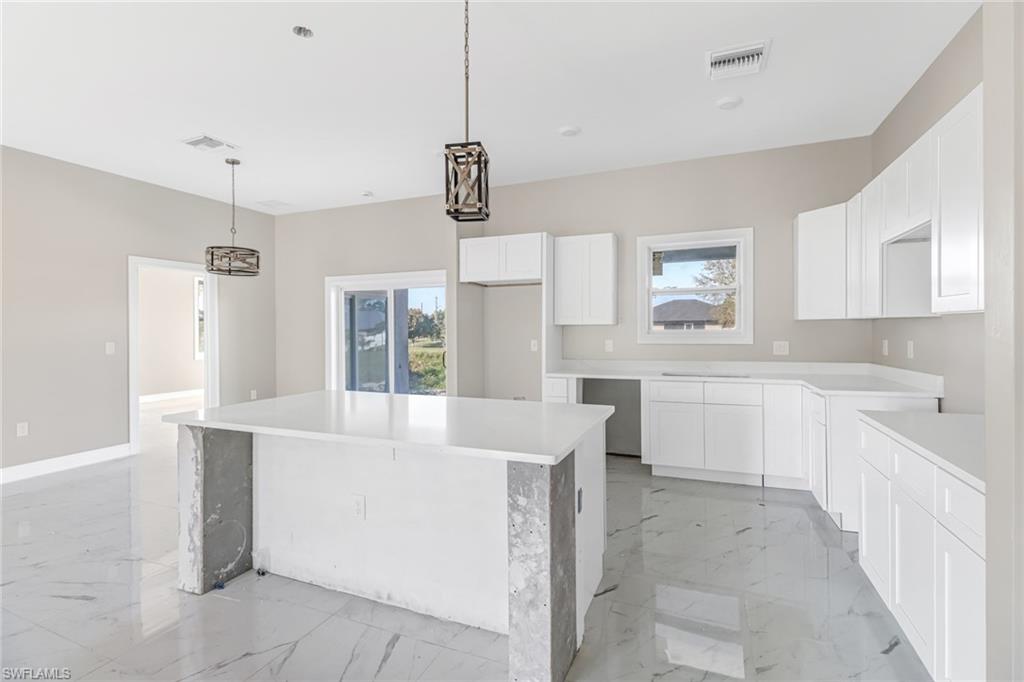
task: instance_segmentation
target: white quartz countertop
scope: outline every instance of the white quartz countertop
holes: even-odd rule
[[[985,442],[984,419],[982,415],[901,411],[862,411],[864,420],[901,444],[921,454],[937,465],[981,492],[985,492]]]
[[[587,431],[608,419],[615,410],[611,406],[558,404],[537,402],[338,391],[320,391],[164,416],[164,422],[270,435],[396,447],[411,446],[446,453],[543,464],[556,464],[569,454]]]
[[[891,372],[894,376],[881,376],[875,372],[891,371],[877,366],[852,363],[829,365],[825,363],[809,363],[806,368],[800,367],[774,370],[764,367],[773,363],[751,363],[747,366],[717,368],[674,368],[652,362],[648,367],[639,365],[630,367],[605,366],[598,362],[562,366],[545,374],[550,377],[609,379],[744,382],[800,384],[824,395],[874,395],[890,397],[938,398],[943,396],[941,381],[928,381],[928,374],[924,383],[912,383],[908,380],[901,380],[903,374],[912,375],[898,370]]]

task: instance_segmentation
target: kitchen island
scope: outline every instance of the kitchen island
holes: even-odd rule
[[[509,635],[509,680],[562,680],[582,640],[584,616],[601,577],[605,535],[605,423],[614,408],[601,406],[334,391],[322,391],[168,416],[163,421],[179,424],[179,588],[200,595],[254,568]]]

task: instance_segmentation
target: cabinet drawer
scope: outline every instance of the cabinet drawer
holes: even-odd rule
[[[544,388],[543,393],[545,397],[568,397],[568,379],[564,378],[545,378],[544,383]]]
[[[651,381],[649,387],[649,397],[651,401],[694,403],[704,403],[704,384],[699,382],[671,381]]]
[[[891,460],[889,448],[889,438],[873,427],[861,422],[859,426],[860,434],[859,442],[860,456],[874,467],[887,478],[891,478]]]
[[[935,477],[936,467],[929,461],[899,444],[890,440],[890,451],[892,466],[892,477],[894,482],[912,499],[919,504],[931,515],[935,515]]]
[[[935,516],[938,521],[984,559],[985,553],[985,498],[983,494],[942,470],[937,470],[935,474]]]
[[[705,402],[711,404],[760,406],[762,402],[762,384],[727,383],[705,383]]]

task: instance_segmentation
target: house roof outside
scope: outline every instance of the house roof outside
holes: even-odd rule
[[[655,324],[659,324],[678,322],[707,322],[716,321],[715,313],[718,306],[696,299],[676,299],[653,306],[653,320]]]

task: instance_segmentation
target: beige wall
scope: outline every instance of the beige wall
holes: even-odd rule
[[[943,374],[946,381],[946,397],[942,402],[942,411],[979,413],[984,411],[984,317],[981,313],[925,319],[878,320],[873,324],[872,359],[876,363],[920,371]],[[982,81],[982,14],[980,9],[965,25],[871,136],[873,174],[877,175]],[[915,345],[914,360],[906,357],[906,340],[913,340]],[[889,356],[882,356],[881,339],[889,339]]]
[[[578,359],[778,360],[772,353],[773,340],[790,340],[791,361],[869,361],[870,355],[871,321],[794,322],[792,223],[797,212],[847,200],[866,183],[871,173],[870,141],[860,138],[494,188],[492,192],[492,216],[485,229],[487,235],[541,231],[557,235],[609,232],[618,234],[618,289],[619,323],[613,326],[564,327],[563,356]],[[637,236],[747,226],[755,228],[755,343],[751,345],[668,345],[636,343],[636,316],[635,245]],[[528,346],[519,344],[487,355],[488,396],[510,392],[500,377],[521,376],[534,365]],[[487,294],[484,316],[490,326],[502,317],[503,298]],[[540,291],[533,297],[529,320],[539,319]],[[604,352],[604,339],[613,340],[614,353]],[[533,393],[539,390],[539,373],[532,373]]]
[[[326,277],[333,276],[444,269],[449,273],[448,292],[456,291],[457,227],[444,213],[443,204],[437,196],[302,213],[278,217],[276,222],[277,312],[277,391],[282,395],[323,389],[325,384],[324,361],[324,289]],[[447,325],[450,330],[459,328],[456,295],[447,295]],[[451,357],[457,357],[458,334],[449,333],[448,346]],[[458,382],[458,368],[449,362],[449,389]]]
[[[201,263],[205,246],[226,234],[231,209],[222,203],[5,147],[2,151],[3,291],[3,466],[8,466],[128,442],[127,257],[133,255]],[[262,395],[275,394],[273,217],[242,209],[239,214],[240,241],[263,253],[263,274],[256,278],[224,278],[220,284],[221,399],[224,404],[246,400],[252,387]],[[15,438],[15,423],[29,421],[30,437]],[[105,355],[105,341],[117,344],[114,356]]]
[[[494,398],[540,400],[541,353],[540,348],[541,310],[540,306],[541,292],[538,285],[488,287],[483,290],[485,375],[484,395]],[[538,351],[531,351],[531,340],[537,340]],[[502,361],[504,357],[515,361]]]
[[[139,394],[147,395],[204,388],[204,361],[194,357],[193,302],[195,273],[170,268],[142,267],[139,271]]]
[[[986,289],[985,335],[986,457],[986,556],[987,678],[993,680],[1024,679],[1024,453],[1024,335],[1020,334],[1024,323],[1024,222],[1024,5],[988,1],[984,7],[984,181]]]

